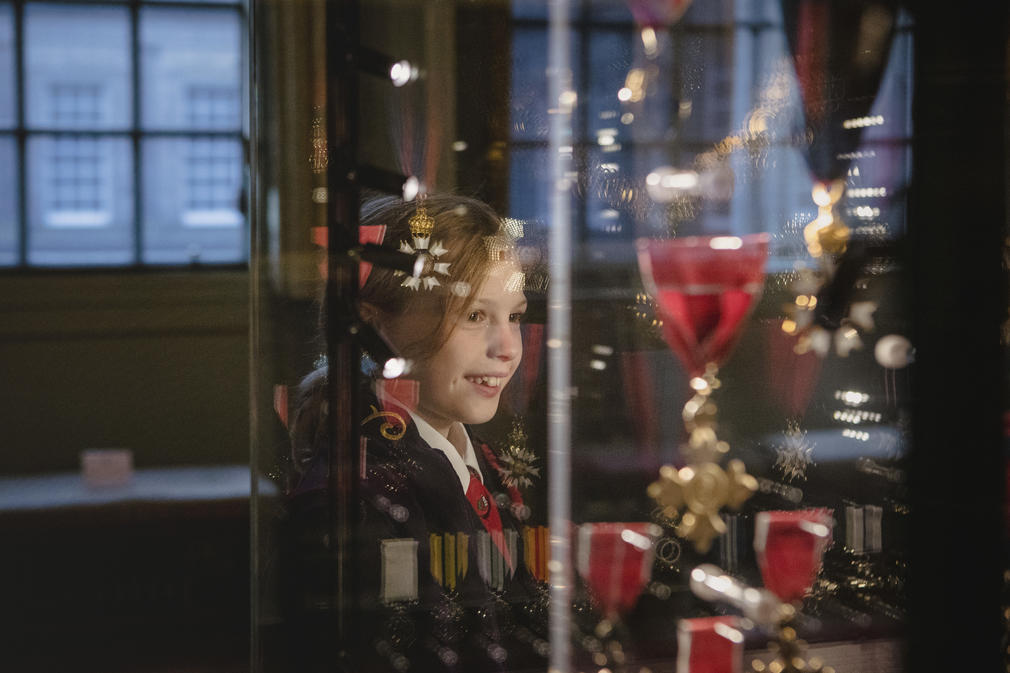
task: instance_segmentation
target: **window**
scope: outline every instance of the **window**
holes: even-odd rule
[[[185,168],[186,179],[185,206],[182,223],[190,227],[239,227],[242,221],[237,196],[240,190],[239,158],[240,146],[230,140],[210,137],[191,138],[186,149]],[[188,88],[186,116],[188,125],[193,128],[213,129],[232,128],[238,123],[239,99],[237,89],[220,86],[199,85]]]
[[[786,270],[806,255],[800,230],[817,215],[811,196],[812,179],[794,138],[801,106],[777,1],[725,0],[692,4],[684,16],[668,30],[657,28],[648,34],[636,26],[626,3],[584,0],[573,2],[570,35],[573,90],[589,94],[578,101],[573,118],[572,164],[581,198],[572,201],[579,261],[627,264],[634,253],[630,238],[669,233],[677,234],[774,232],[769,270]],[[549,176],[547,94],[543,75],[546,71],[547,18],[541,2],[513,0],[512,67],[514,87],[512,94],[509,216],[541,222],[546,218]],[[911,122],[909,92],[896,92],[893,87],[909,87],[911,68],[911,27],[904,16],[899,22],[888,66],[872,117],[886,121],[865,131],[860,156],[852,163],[845,216],[853,230],[869,227],[885,236],[899,235],[904,227],[903,199],[893,199],[885,209],[855,188],[868,187],[899,195],[908,183]],[[706,198],[664,204],[647,195],[647,176],[656,171],[693,169],[714,152],[719,155],[718,169],[707,176]],[[756,132],[761,134],[760,143],[747,143]]]
[[[51,102],[50,109],[54,126],[78,126],[82,127],[95,126],[100,122],[100,110],[101,84],[92,84],[70,82],[51,84]]]
[[[48,194],[49,200],[47,215],[52,219],[65,212],[102,212],[104,204],[102,198],[101,159],[98,142],[90,138],[56,138],[52,144],[52,155],[50,159],[51,181]]]
[[[240,178],[237,168],[237,152],[239,147],[233,143],[216,139],[194,139],[189,142],[186,173],[187,177],[186,206],[183,222],[189,226],[238,226],[241,220],[236,217],[237,200]]]
[[[189,127],[196,128],[228,129],[238,126],[239,98],[237,90],[228,87],[214,86],[191,86],[188,90],[187,121]]]
[[[245,217],[241,209],[243,165],[243,4],[237,0],[218,2],[110,1],[103,4],[0,0],[0,266],[115,266],[240,263],[247,258]]]
[[[42,192],[48,202],[45,211],[46,224],[51,227],[67,227],[82,226],[101,227],[110,223],[109,205],[104,197],[104,184],[102,148],[96,138],[90,137],[56,136],[51,143],[47,168],[49,173],[48,188]],[[101,87],[97,84],[69,82],[51,84],[49,108],[53,127],[84,128],[93,127],[100,123],[100,109]]]

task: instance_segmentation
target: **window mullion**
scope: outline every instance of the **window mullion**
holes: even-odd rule
[[[132,125],[131,135],[133,158],[133,207],[134,263],[140,266],[143,262],[143,193],[141,113],[141,72],[139,48],[139,33],[140,5],[139,0],[132,0],[130,4],[131,20]]]
[[[581,96],[590,90],[589,79],[591,75],[590,51],[594,27],[589,18],[590,7],[588,2],[582,2],[579,11],[580,17],[578,57],[579,69],[576,93]],[[576,130],[574,140],[578,141],[578,145],[573,147],[573,160],[581,180],[589,181],[590,163],[589,151],[583,143],[589,139],[589,121],[584,102],[575,111],[576,117],[572,124]],[[586,244],[590,237],[586,201],[585,199],[576,199],[574,218],[577,227],[578,257],[581,262],[587,253]]]
[[[17,265],[21,267],[27,266],[28,235],[29,229],[27,219],[28,215],[27,200],[27,138],[26,125],[24,35],[24,0],[16,0],[13,4],[15,73],[17,168],[18,211],[17,215],[18,229],[18,246]]]

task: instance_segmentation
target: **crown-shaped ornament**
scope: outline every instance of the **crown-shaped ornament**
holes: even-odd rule
[[[412,237],[426,239],[430,237],[434,229],[435,222],[433,218],[428,214],[423,201],[417,205],[416,213],[408,219],[408,224]]]
[[[424,254],[425,260],[422,271],[418,276],[409,276],[402,281],[401,286],[416,290],[423,288],[429,290],[441,284],[435,274],[449,276],[449,262],[437,262],[438,258],[449,251],[438,241],[431,242],[431,238],[435,225],[435,220],[428,214],[422,197],[419,201],[415,213],[408,220],[408,226],[411,234],[413,246],[409,241],[400,241],[400,251],[410,254]],[[395,275],[407,275],[401,271],[397,271]]]

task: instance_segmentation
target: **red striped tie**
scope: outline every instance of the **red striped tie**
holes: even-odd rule
[[[489,492],[483,484],[476,470],[472,467],[468,466],[470,473],[470,480],[466,493],[466,497],[473,507],[491,538],[511,569],[514,569],[505,540],[502,524],[498,510]]]

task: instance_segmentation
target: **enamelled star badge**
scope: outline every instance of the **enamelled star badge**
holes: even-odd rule
[[[431,241],[436,221],[427,213],[423,197],[418,203],[416,212],[408,221],[413,242],[401,241],[399,250],[408,254],[421,254],[423,258],[423,270],[417,276],[407,276],[400,285],[414,290],[422,289],[429,290],[441,284],[436,275],[448,277],[450,263],[437,260],[448,251],[440,241]],[[406,275],[403,271],[398,271],[396,275]]]
[[[523,488],[533,485],[533,479],[540,477],[540,467],[536,464],[539,458],[527,447],[527,436],[522,419],[517,418],[513,420],[512,427],[507,437],[507,444],[498,459],[500,465],[499,470],[503,483],[506,487]]]
[[[795,480],[805,480],[807,467],[815,464],[811,456],[814,446],[806,440],[807,432],[801,428],[798,421],[790,420],[783,434],[783,441],[774,447],[776,458],[773,467],[782,472],[784,478],[791,482]]]

